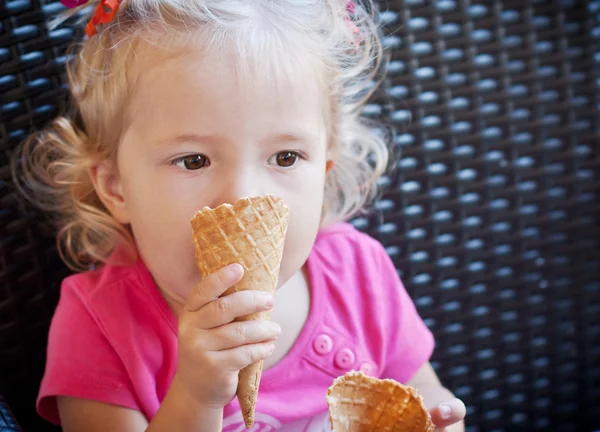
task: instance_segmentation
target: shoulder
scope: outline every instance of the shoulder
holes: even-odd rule
[[[317,238],[314,249],[314,254],[309,262],[309,273],[318,276],[317,281],[322,283],[312,287],[316,304],[319,299],[327,306],[321,307],[328,311],[324,319],[324,333],[331,336],[338,343],[343,343],[345,348],[350,349],[357,359],[356,365],[369,364],[380,372],[384,369],[389,348],[393,344],[392,335],[398,333],[399,324],[398,319],[399,311],[410,308],[412,303],[407,296],[396,270],[384,247],[375,239],[347,224],[338,224],[324,229]]]
[[[406,305],[410,307],[412,302],[399,276],[398,271],[383,245],[377,240],[359,231],[349,224],[338,224],[326,228],[319,235],[308,264],[309,272],[319,275],[318,281],[322,281],[324,285],[321,290],[331,297],[330,307],[342,307],[342,302],[350,309],[358,307],[362,311],[371,308],[371,312],[383,317],[387,314],[393,314]]]
[[[368,255],[374,252],[378,255],[385,252],[384,248],[377,240],[366,234],[357,230],[354,226],[349,223],[340,223],[328,226],[321,229],[318,234],[315,243],[315,249],[320,252],[330,252],[334,249],[340,253],[348,255],[351,254],[360,256],[365,254]]]
[[[315,246],[315,253],[324,285],[321,291],[330,312],[325,319],[329,330],[336,340],[347,340],[347,347],[368,364],[374,365],[379,375],[405,382],[428,360],[433,348],[433,336],[419,316],[414,304],[399,277],[393,262],[382,245],[376,240],[346,224],[330,226],[318,236]]]
[[[385,265],[389,258],[384,248],[380,242],[366,234],[357,230],[354,226],[348,223],[340,223],[323,228],[319,233],[316,239],[313,253],[319,260],[322,265],[341,271],[353,268],[363,273],[374,273],[373,276],[381,271],[382,265]]]
[[[77,274],[67,277],[62,284],[60,298],[49,331],[45,373],[40,388],[37,404],[37,408],[42,417],[56,424],[60,422],[56,400],[56,396],[68,396],[111,403],[132,408],[136,407],[132,395],[131,383],[118,352],[118,341],[111,330],[112,322],[107,317],[113,316],[112,320],[121,320],[116,316],[104,311],[109,297],[108,293],[114,285],[128,278],[131,269],[104,266],[100,269]],[[123,302],[117,293],[112,301],[118,308]]]
[[[349,308],[364,307],[368,306],[379,310],[383,303],[388,304],[389,297],[397,297],[401,283],[396,270],[384,247],[375,239],[359,231],[349,224],[337,224],[328,227],[321,231],[318,236],[308,263],[308,272],[319,276],[316,280],[325,285],[321,287],[317,286],[317,290],[325,292],[324,296],[337,299],[329,301],[331,308],[343,307],[342,302]]]
[[[336,240],[344,239],[351,242],[361,244],[379,244],[377,241],[368,235],[358,230],[350,223],[346,222],[338,223],[325,226],[320,229],[316,239],[316,244],[319,244],[329,242]]]
[[[139,269],[139,264],[136,262],[129,265],[120,265],[106,264],[99,267],[85,272],[74,274],[64,279],[61,288],[61,298],[67,296],[72,296],[80,298],[84,302],[107,295],[124,284],[135,285],[139,285],[142,281],[141,275]]]
[[[137,264],[126,266],[119,266],[107,264],[97,269],[72,275],[64,279],[62,283],[59,302],[54,314],[50,330],[50,340],[53,348],[61,346],[59,354],[65,350],[64,344],[69,345],[73,338],[102,340],[106,342],[105,347],[111,346],[115,348],[122,332],[115,329],[121,328],[124,321],[134,319],[139,315],[136,306],[143,294],[137,292],[144,289],[143,279]],[[80,350],[79,355],[87,355],[88,349]]]
[[[118,326],[121,320],[133,321],[150,319],[149,314],[160,315],[161,320],[173,321],[169,311],[143,261],[139,260],[125,265],[108,263],[96,269],[69,276],[62,282],[59,305],[56,313],[66,312],[69,306],[78,303],[98,322],[113,323]]]
[[[77,316],[81,322],[86,322],[95,327],[117,350],[120,348],[127,349],[135,335],[123,331],[125,327],[135,327],[150,333],[168,336],[176,332],[177,325],[176,318],[168,307],[143,261],[139,260],[128,265],[119,265],[107,264],[98,269],[70,276],[63,281],[59,303],[53,321],[60,322],[73,322],[72,316]],[[82,327],[71,331],[86,332],[92,330]]]
[[[49,333],[46,368],[38,399],[38,410],[47,420],[59,422],[55,396],[68,396],[101,402],[141,411],[151,417],[158,405],[156,395],[147,390],[156,387],[156,376],[167,377],[176,361],[176,318],[171,314],[143,263],[139,261],[134,264],[125,266],[108,264],[98,269],[70,276],[63,281],[59,303],[53,317]]]

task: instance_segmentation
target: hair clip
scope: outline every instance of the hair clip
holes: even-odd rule
[[[352,19],[356,12],[356,3],[352,0],[351,0],[346,3],[346,14],[345,19],[347,23],[355,37],[354,44],[358,47],[362,41],[362,38],[359,27],[354,23]]]
[[[86,26],[86,33],[89,38],[96,34],[97,30],[97,26],[103,24],[107,24],[111,22],[116,14],[118,8],[120,4],[121,0],[100,0],[100,1],[96,8],[94,15],[91,19]]]
[[[97,26],[110,23],[113,19],[122,0],[100,0],[95,10],[94,14],[86,26],[86,36],[91,37],[97,33]],[[83,5],[89,1],[87,0],[60,0],[62,4],[68,8],[76,8]]]
[[[353,15],[355,14],[356,6],[354,1],[352,0],[351,0],[347,2],[346,6],[346,10],[349,14]]]

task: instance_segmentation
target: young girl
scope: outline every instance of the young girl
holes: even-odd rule
[[[325,393],[335,378],[352,369],[410,384],[420,391],[438,429],[463,430],[464,405],[442,386],[428,361],[435,345],[381,245],[344,223],[372,197],[387,160],[386,144],[360,120],[361,108],[372,86],[380,51],[369,3],[348,4],[340,0],[123,0],[103,0],[88,28],[88,35],[68,69],[75,114],[56,119],[51,127],[27,140],[21,152],[25,194],[56,216],[60,249],[66,263],[81,272],[65,279],[50,331],[46,370],[37,405],[40,415],[67,431],[241,431],[244,426],[235,395],[238,371],[256,360],[265,359],[254,430],[329,431]],[[224,298],[220,294],[243,277],[240,265],[228,266],[201,281],[195,262],[190,219],[199,208],[270,193],[282,197],[292,210],[276,298],[257,292],[240,292]],[[234,322],[236,317],[273,308],[273,322]]]

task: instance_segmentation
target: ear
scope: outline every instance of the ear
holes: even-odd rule
[[[129,219],[122,190],[122,186],[120,177],[116,168],[108,162],[102,162],[89,169],[89,174],[97,194],[104,205],[109,211],[113,217],[123,224],[129,223]]]

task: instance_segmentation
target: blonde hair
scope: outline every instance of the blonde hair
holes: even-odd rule
[[[126,127],[125,107],[132,92],[130,83],[131,63],[140,41],[155,46],[170,38],[159,37],[166,34],[178,36],[182,40],[191,40],[191,29],[203,32],[202,44],[236,43],[238,50],[255,49],[254,56],[263,56],[254,63],[259,67],[273,45],[293,47],[292,53],[305,49],[321,61],[327,76],[323,81],[329,96],[329,144],[334,155],[333,168],[327,175],[322,223],[327,224],[348,219],[357,214],[377,193],[377,180],[387,168],[388,150],[383,136],[374,132],[372,124],[361,116],[362,108],[376,87],[382,51],[374,18],[375,8],[371,0],[357,1],[350,22],[345,0],[124,0],[113,22],[101,29],[98,34],[76,45],[67,65],[67,73],[74,113],[57,118],[47,129],[35,133],[22,143],[13,160],[13,175],[22,195],[52,215],[58,229],[57,245],[64,262],[74,270],[85,270],[91,265],[105,262],[116,246],[123,242],[135,253],[133,237],[129,227],[121,225],[104,206],[96,193],[88,169],[103,161],[115,162],[119,142]]]

